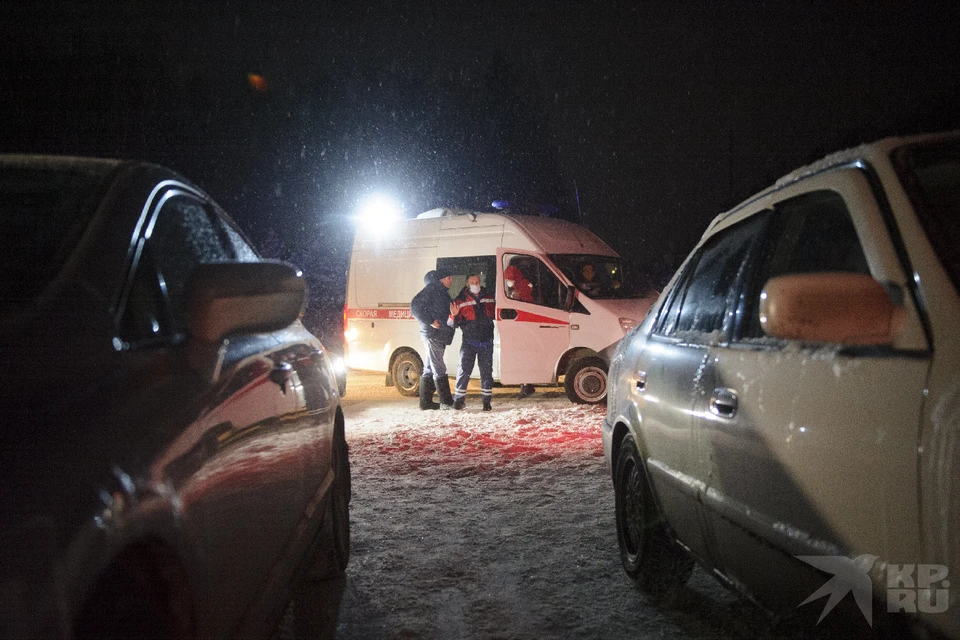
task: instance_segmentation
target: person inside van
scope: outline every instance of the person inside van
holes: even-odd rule
[[[452,283],[452,276],[447,270],[439,269],[425,273],[423,289],[415,295],[411,302],[411,315],[419,321],[421,339],[425,348],[426,356],[420,382],[419,396],[421,410],[436,409],[453,409],[453,402],[444,357],[444,352],[447,345],[451,344],[454,336],[453,318],[456,308],[449,296],[448,290]],[[438,394],[439,404],[432,402],[434,390]]]
[[[533,285],[523,274],[517,265],[512,262],[504,272],[504,279],[506,287],[506,293],[509,298],[525,302],[534,302],[533,293]]]
[[[462,332],[462,339],[454,399],[454,409],[461,410],[465,408],[467,387],[475,362],[479,364],[482,406],[484,411],[491,411],[491,405],[493,382],[492,366],[495,310],[496,305],[494,296],[482,287],[479,275],[473,274],[467,277],[466,285],[454,302],[457,308],[454,318],[455,327],[459,327]]]
[[[592,297],[597,295],[601,291],[602,287],[600,280],[596,276],[596,270],[593,264],[589,262],[586,262],[581,265],[581,278],[578,287],[584,294]]]

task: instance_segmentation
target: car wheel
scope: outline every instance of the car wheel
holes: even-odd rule
[[[335,563],[338,573],[342,574],[346,569],[350,555],[350,520],[349,505],[352,493],[352,482],[348,446],[345,439],[344,427],[341,420],[335,431],[334,448],[334,466],[336,475],[331,502],[333,506],[331,510],[334,536]]]
[[[693,560],[677,543],[665,521],[661,518],[645,473],[642,460],[633,437],[628,435],[621,444],[615,465],[614,478],[617,536],[622,564],[627,574],[634,579],[642,590],[658,598],[671,598],[689,578],[693,568]]]
[[[342,418],[338,416],[337,423],[334,431],[333,452],[333,465],[335,476],[317,543],[319,547],[316,551],[317,555],[310,578],[324,579],[342,576],[346,570],[350,555],[350,519],[349,506],[352,490],[352,486],[348,447],[346,443]]]
[[[189,638],[193,636],[186,575],[181,566],[172,561],[163,561],[173,557],[168,553],[156,553],[145,548],[131,550],[122,554],[108,569],[100,579],[74,621],[73,637],[78,639],[91,638],[142,639],[151,638]]]
[[[595,404],[603,402],[607,395],[607,368],[602,359],[595,356],[578,358],[568,367],[565,377],[565,390],[568,397],[572,402],[583,404]]]
[[[394,384],[401,395],[415,397],[419,395],[419,383],[423,368],[423,365],[419,357],[416,353],[407,351],[402,353],[395,358],[391,372]]]

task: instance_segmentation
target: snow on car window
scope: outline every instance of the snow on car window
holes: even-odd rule
[[[166,201],[158,215],[157,223],[150,237],[157,267],[166,285],[175,317],[180,324],[183,320],[183,297],[189,275],[198,264],[227,261],[232,257],[214,226],[211,213],[201,203],[190,197],[176,196]]]
[[[224,227],[235,255],[235,259],[242,262],[254,262],[259,260],[256,254],[253,250],[234,228],[225,223]]]

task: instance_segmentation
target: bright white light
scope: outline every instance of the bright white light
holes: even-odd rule
[[[363,225],[376,230],[381,230],[390,226],[401,217],[402,209],[398,202],[388,196],[379,193],[369,195],[362,199],[358,208],[358,218]]]

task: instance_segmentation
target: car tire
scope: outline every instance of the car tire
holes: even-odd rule
[[[315,579],[326,579],[344,576],[350,557],[350,522],[349,503],[351,498],[352,486],[348,446],[346,442],[342,417],[338,416],[334,432],[332,461],[335,477],[327,503],[320,534],[317,539],[316,559],[309,577]]]
[[[401,395],[411,397],[415,397],[419,395],[419,383],[423,368],[423,363],[415,352],[407,351],[400,354],[395,358],[391,370],[392,379],[395,386]]]
[[[694,563],[691,557],[680,547],[656,506],[653,494],[644,470],[644,464],[633,437],[627,434],[620,446],[614,470],[615,507],[618,545],[624,570],[637,584],[640,589],[660,600],[671,600],[691,575]]]
[[[145,548],[129,550],[120,555],[101,577],[75,619],[72,637],[79,639],[94,638],[138,639],[155,638],[190,638],[194,636],[186,585],[186,574],[180,565],[172,561],[169,553],[156,553]]]
[[[594,356],[580,358],[571,363],[566,372],[564,385],[567,396],[572,402],[580,404],[596,404],[604,402],[607,396],[607,367],[601,358]]]

